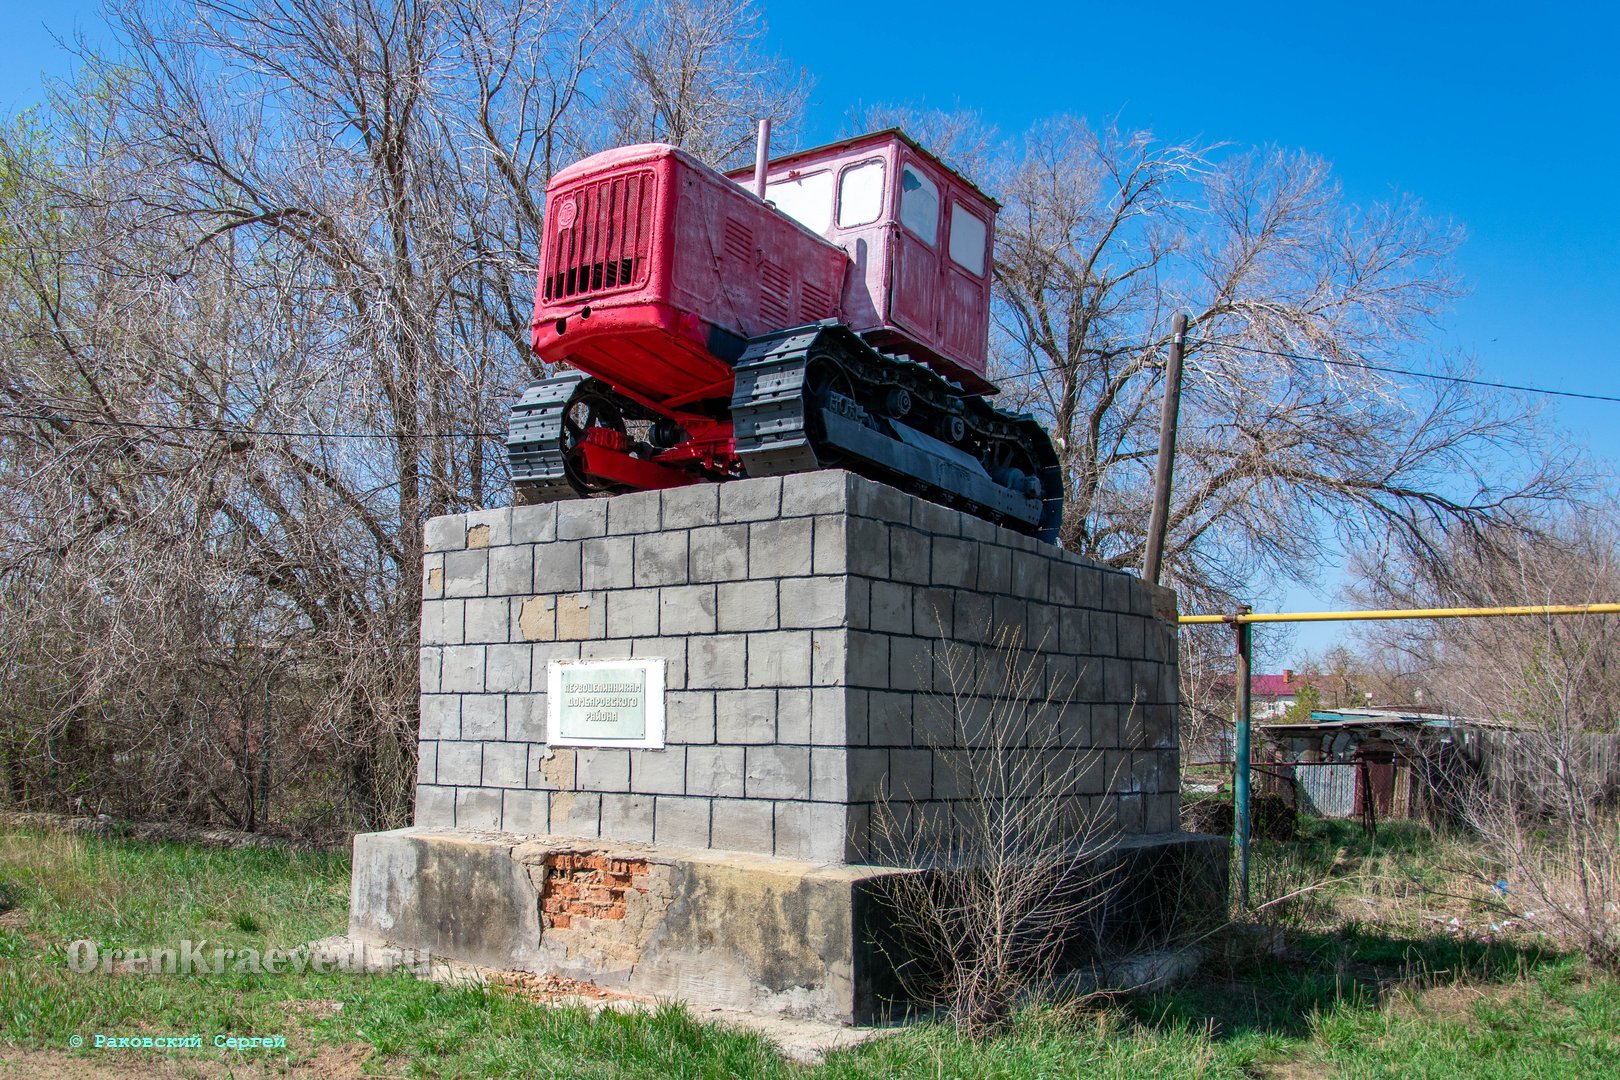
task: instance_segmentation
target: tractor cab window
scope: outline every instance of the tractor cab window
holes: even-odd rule
[[[984,221],[961,204],[953,201],[949,240],[949,253],[952,260],[962,267],[975,275],[982,276],[984,272],[987,240],[987,229]]]
[[[843,171],[840,182],[837,222],[840,229],[869,224],[877,220],[881,213],[884,190],[885,167],[883,160],[874,160],[848,167]]]
[[[767,184],[765,198],[779,210],[818,234],[825,234],[832,222],[833,210],[833,177],[831,171],[823,171],[792,177]]]
[[[931,246],[936,243],[939,213],[939,197],[936,185],[913,166],[908,165],[903,168],[901,184],[900,222]]]

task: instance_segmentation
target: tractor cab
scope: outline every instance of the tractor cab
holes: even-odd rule
[[[994,217],[1000,205],[898,130],[889,129],[774,159],[767,166],[766,200],[785,214],[846,250],[853,265],[845,279],[841,308],[850,327],[881,350],[923,360],[973,393],[993,394],[996,387],[985,379]],[[738,169],[729,176],[745,186],[751,182],[751,171]]]

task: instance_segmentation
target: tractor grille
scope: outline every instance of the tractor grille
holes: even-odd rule
[[[647,276],[652,234],[655,185],[652,171],[646,170],[609,178],[568,191],[549,201],[547,226],[556,228],[547,247],[543,272],[542,296],[548,302],[644,284]]]

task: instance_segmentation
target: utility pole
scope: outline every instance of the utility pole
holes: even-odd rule
[[[1167,530],[1182,377],[1183,358],[1188,320],[1184,313],[1177,313],[1173,318],[1171,340],[1166,368],[1165,391],[1161,411],[1160,436],[1156,472],[1154,498],[1148,531],[1143,568],[1143,579],[1156,586],[1160,579],[1163,550]]]

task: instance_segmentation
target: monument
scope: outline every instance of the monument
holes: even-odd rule
[[[492,967],[550,972],[643,995],[852,1023],[870,1023],[905,1011],[885,882],[899,875],[958,870],[951,832],[974,797],[953,766],[969,751],[948,709],[964,663],[983,665],[1010,642],[1028,678],[1015,750],[1058,779],[1042,792],[1078,821],[1107,826],[1119,880],[1077,934],[1077,956],[1136,948],[1224,905],[1225,843],[1179,831],[1174,600],[1137,578],[893,488],[835,470],[453,515],[428,522],[422,619],[420,767],[413,828],[356,836],[349,934]]]

